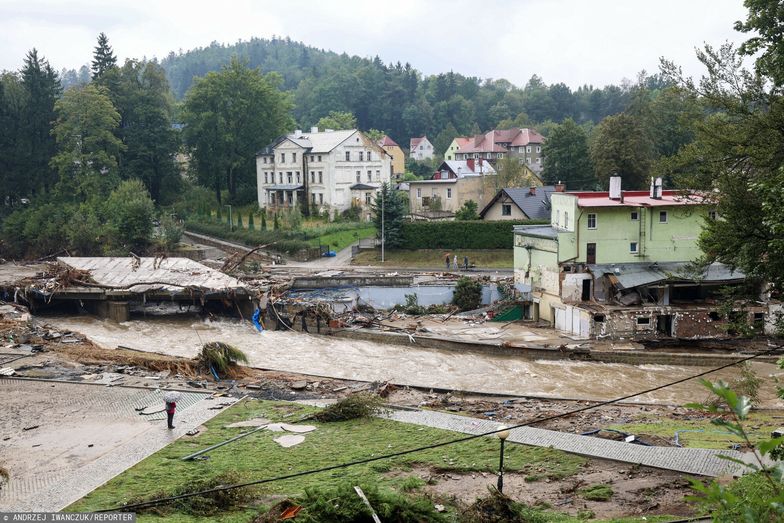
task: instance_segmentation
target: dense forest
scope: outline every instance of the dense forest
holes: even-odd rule
[[[515,86],[507,80],[467,77],[455,72],[426,76],[408,64],[386,64],[378,57],[371,59],[317,49],[289,39],[254,39],[229,45],[214,43],[207,47],[169,55],[159,62],[166,74],[175,98],[182,99],[196,78],[218,70],[234,57],[246,62],[249,67],[280,74],[282,78],[281,88],[293,93],[294,109],[293,115],[300,127],[307,129],[331,111],[349,112],[355,115],[359,128],[383,130],[402,145],[407,144],[410,137],[426,134],[434,138],[444,131],[465,134],[477,133],[499,126],[543,124],[571,118],[578,123],[597,123],[607,116],[622,112],[629,104],[631,84],[596,88],[587,85],[574,90],[562,83],[548,85],[534,74],[524,87]],[[88,79],[87,68],[63,72],[64,87]],[[657,89],[663,86],[659,77],[645,78],[649,88]]]

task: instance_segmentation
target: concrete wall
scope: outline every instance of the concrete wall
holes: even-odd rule
[[[562,304],[560,297],[559,269],[557,261],[559,245],[555,240],[515,234],[514,259],[514,273],[515,283],[523,283],[531,286],[534,303],[534,318],[549,322],[554,322],[554,315],[553,308]]]

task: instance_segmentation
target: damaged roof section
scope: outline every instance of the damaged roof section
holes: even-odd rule
[[[187,289],[201,289],[215,292],[240,291],[244,293],[247,289],[246,285],[235,278],[205,266],[188,258],[116,257],[58,257],[58,262],[72,269],[89,272],[92,282],[104,288],[123,290],[135,293],[142,293],[155,290],[175,293]]]
[[[621,288],[626,289],[663,283],[674,283],[681,282],[713,284],[736,283],[745,280],[745,274],[720,263],[714,263],[701,270],[696,268],[690,262],[670,262],[666,263],[655,263],[597,264],[587,265],[588,269],[596,276],[607,275],[611,282]]]

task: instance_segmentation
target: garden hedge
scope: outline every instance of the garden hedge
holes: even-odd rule
[[[513,226],[524,224],[530,225],[550,222],[534,221],[489,221],[476,220],[472,221],[404,222],[402,229],[402,249],[416,250],[421,249],[513,249]]]

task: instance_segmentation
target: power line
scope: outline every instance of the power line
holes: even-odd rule
[[[100,510],[96,512],[127,511],[131,509],[143,508],[197,496],[285,480],[369,463],[442,447],[496,434],[503,431],[511,430],[566,417],[579,413],[599,408],[660,390],[728,368],[763,356],[772,354],[783,347],[779,346],[720,366],[661,385],[628,395],[582,407],[566,412],[542,418],[535,418],[529,421],[515,425],[479,434],[471,435],[425,446],[369,458],[362,459],[270,478],[255,480],[249,482],[232,485],[215,487],[210,489],[152,500]]]

